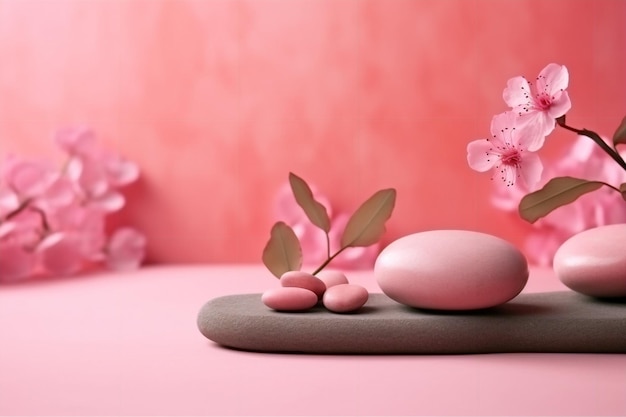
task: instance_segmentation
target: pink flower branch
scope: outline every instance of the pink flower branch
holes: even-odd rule
[[[626,163],[623,156],[617,151],[617,145],[626,143],[626,117],[613,135],[613,146],[596,132],[586,129],[578,129],[566,124],[566,114],[572,106],[568,93],[569,73],[564,65],[548,64],[532,82],[521,76],[509,79],[503,93],[503,98],[510,110],[493,118],[491,130],[492,137],[471,142],[467,148],[468,165],[478,172],[494,171],[492,179],[500,179],[507,187],[505,193],[503,187],[497,188],[493,203],[503,210],[517,212],[521,217],[534,225],[536,233],[530,235],[528,241],[528,252],[537,260],[544,263],[553,258],[545,252],[553,253],[559,245],[574,234],[595,226],[626,222],[626,211],[624,205],[626,194]],[[538,155],[546,140],[557,125],[578,135],[569,152],[556,164],[544,167]],[[547,216],[558,209],[559,216]],[[616,164],[608,163],[607,154]]]
[[[140,171],[135,164],[105,150],[99,146],[93,131],[82,129],[70,129],[58,132],[55,138],[58,145],[69,157],[60,170],[56,169],[46,161],[36,161],[14,156],[5,159],[0,166],[0,281],[12,281],[24,279],[39,273],[66,275],[76,273],[87,264],[103,262],[109,268],[118,270],[135,268],[140,265],[145,255],[146,240],[142,234],[131,228],[122,228],[107,236],[105,226],[107,215],[123,208],[126,201],[118,189],[137,180]]]

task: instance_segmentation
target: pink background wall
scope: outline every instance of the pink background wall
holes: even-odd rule
[[[508,78],[518,75],[533,77],[550,61],[566,65],[570,70],[573,107],[567,118],[573,126],[593,128],[609,136],[626,112],[626,2],[619,0],[498,1],[494,0],[406,1],[374,0],[126,1],[0,0],[0,155],[10,151],[31,154],[56,154],[49,135],[59,126],[86,125],[93,127],[107,144],[141,165],[143,181],[129,190],[130,203],[121,221],[136,225],[149,236],[150,259],[157,262],[208,261],[258,261],[273,221],[272,198],[292,170],[325,192],[338,210],[350,210],[380,187],[395,187],[399,191],[396,211],[388,227],[387,241],[408,233],[431,228],[468,228],[495,234],[519,244],[528,228],[521,220],[493,209],[488,200],[492,185],[488,176],[475,173],[466,166],[466,142],[487,136],[491,116],[506,109],[500,95]],[[573,137],[557,131],[543,152],[552,156]]]

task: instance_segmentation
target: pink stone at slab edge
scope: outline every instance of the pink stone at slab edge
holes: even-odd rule
[[[288,271],[283,274],[280,279],[280,283],[282,287],[295,287],[307,289],[315,293],[320,300],[326,290],[326,286],[323,281],[309,273],[301,271]]]
[[[345,274],[339,271],[333,270],[323,270],[316,274],[317,278],[318,278],[326,285],[326,289],[336,285],[344,284],[348,284],[349,282]]]
[[[526,284],[529,274],[527,260],[518,249],[505,240],[483,233],[461,230],[433,230],[405,236],[393,242],[382,251],[375,264],[375,277],[380,287],[385,294],[396,301],[413,307],[440,310],[472,310],[497,306],[510,300],[520,293]]]
[[[282,287],[266,291],[262,296],[262,302],[269,308],[279,311],[297,311],[306,310],[316,305],[318,301],[318,296],[313,292],[307,289],[295,287]]]
[[[366,303],[369,297],[368,291],[363,287],[352,284],[340,284],[328,288],[323,297],[323,305],[329,310],[336,313],[345,313],[357,311],[359,309]]]
[[[614,224],[586,230],[572,237],[562,244],[555,254],[553,265],[554,270],[558,278],[567,286],[577,292],[591,296],[600,297],[626,297],[626,224]]]

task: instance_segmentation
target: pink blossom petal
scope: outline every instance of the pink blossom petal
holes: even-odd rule
[[[58,175],[53,172],[47,164],[24,160],[20,160],[13,162],[11,167],[6,174],[5,181],[11,188],[15,192],[23,198],[30,198],[35,197],[43,193],[51,183]]]
[[[536,87],[538,92],[545,92],[553,97],[558,92],[564,91],[568,87],[569,79],[568,69],[562,65],[551,63],[546,66],[539,74],[536,81]]]
[[[39,244],[36,249],[39,252],[46,250],[51,247],[55,245],[65,238],[66,233],[62,232],[54,232],[45,237]]]
[[[83,259],[96,262],[105,260],[105,255],[103,251],[106,246],[107,237],[103,229],[101,231],[93,229],[91,230],[82,230],[78,232],[80,234],[78,243],[80,252]]]
[[[82,171],[78,182],[82,189],[91,197],[98,197],[106,193],[109,188],[108,180],[102,167],[97,160],[82,159]]]
[[[48,222],[51,227],[55,230],[72,230],[79,227],[83,217],[85,208],[76,202],[63,208],[63,210],[56,210],[49,215]]]
[[[53,209],[70,205],[74,200],[76,198],[74,184],[67,178],[60,177],[55,180],[40,197],[38,197],[34,203],[35,206],[45,211],[48,211]]]
[[[493,141],[495,145],[500,146],[510,142],[509,138],[512,132],[512,128],[516,127],[518,119],[517,115],[512,110],[495,115],[491,120],[490,131],[493,137],[491,140]]]
[[[64,276],[75,274],[82,268],[83,264],[79,243],[79,238],[73,234],[63,234],[59,233],[52,237],[49,242],[44,242],[39,249],[41,262],[45,270],[55,275]]]
[[[64,171],[67,178],[74,182],[78,182],[82,174],[83,168],[83,160],[78,157],[71,157],[66,164]]]
[[[527,143],[527,149],[533,151],[537,151],[543,146],[546,136],[553,132],[556,126],[556,121],[547,112],[539,111],[535,111],[531,112],[525,113],[518,117],[518,125],[523,125],[528,128],[537,133],[535,137],[536,139]]]
[[[118,187],[132,183],[138,179],[139,175],[139,167],[134,163],[120,158],[116,156],[110,156],[104,162],[105,171],[108,181],[111,186]]]
[[[66,129],[61,129],[55,133],[54,138],[57,144],[70,155],[77,155],[83,157],[92,157],[98,154],[97,139],[94,132],[92,130],[85,128],[70,128]]]
[[[476,171],[481,172],[485,172],[493,168],[498,161],[498,158],[493,155],[492,150],[493,146],[490,141],[483,139],[470,142],[467,146],[467,160],[470,167]]]
[[[571,109],[572,105],[567,91],[562,91],[564,92],[559,92],[555,99],[552,103],[547,112],[552,119],[556,119],[564,115]]]
[[[109,268],[115,270],[128,270],[137,269],[141,264],[145,256],[146,246],[146,239],[144,235],[132,228],[121,228],[114,232],[109,241],[106,252],[106,263]]]
[[[503,98],[507,105],[512,108],[529,103],[529,96],[531,93],[530,86],[528,82],[524,77],[519,76],[509,79],[507,82],[507,86],[503,92]]]
[[[29,277],[33,271],[37,261],[35,254],[22,248],[20,245],[14,242],[0,242],[0,281],[9,282],[22,280]]]
[[[545,113],[531,113],[527,115],[517,117],[515,127],[515,131],[513,134],[515,138],[514,142],[522,149],[534,152],[542,148],[545,142],[546,132],[545,134],[546,129],[550,129],[545,124],[552,125],[552,130],[554,127],[554,120],[546,117]]]
[[[114,212],[118,211],[124,207],[125,203],[125,199],[123,195],[115,191],[109,190],[105,194],[93,199],[89,200],[88,205],[89,207],[101,210],[108,213]]]
[[[19,207],[19,201],[18,197],[15,193],[10,190],[4,188],[0,188],[0,218],[1,218],[8,214],[12,212]]]
[[[106,212],[89,206],[82,206],[78,204],[72,204],[49,214],[48,222],[53,230],[68,232],[75,232],[80,234],[81,249],[84,258],[90,259],[94,252],[99,252],[103,249],[105,241],[105,220]]]
[[[11,232],[9,235],[11,240],[18,243],[21,246],[28,248],[32,248],[40,241],[40,234],[43,228],[42,219],[40,214],[31,210],[25,210],[12,217],[10,223],[13,224]]]
[[[530,188],[534,187],[541,180],[541,176],[543,169],[543,165],[539,156],[535,153],[530,152],[526,152],[520,167],[520,173],[522,178],[526,185]]]
[[[0,240],[1,240],[17,230],[19,224],[13,221],[5,221],[1,223],[0,224]]]
[[[61,230],[76,233],[80,238],[78,241],[81,253],[83,258],[89,260],[102,260],[102,251],[106,243],[105,219],[106,213],[98,209],[89,206],[83,206],[73,205],[62,209],[55,212],[50,222],[56,230]]]

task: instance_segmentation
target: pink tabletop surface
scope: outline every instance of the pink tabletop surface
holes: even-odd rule
[[[434,356],[347,356],[250,353],[225,349],[204,338],[196,328],[196,315],[201,306],[211,298],[234,293],[260,292],[278,284],[261,266],[226,266],[153,267],[122,275],[101,274],[0,287],[0,415],[435,415],[448,414],[467,415],[626,415],[626,355],[570,354],[501,354]],[[534,269],[525,292],[560,290],[564,288],[549,271]],[[350,274],[351,280],[379,292],[370,271]]]

